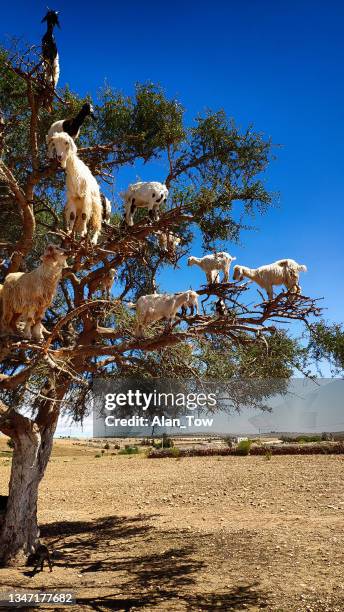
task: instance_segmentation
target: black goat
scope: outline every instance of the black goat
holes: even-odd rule
[[[70,135],[74,140],[79,136],[80,128],[88,115],[95,120],[94,110],[93,106],[87,101],[82,107],[78,114],[73,118],[63,120],[62,125],[62,130]],[[54,131],[59,131],[58,129]]]
[[[44,562],[47,561],[51,573],[52,571],[52,564],[50,554],[48,549],[46,545],[40,544],[37,548],[35,552],[29,555],[27,565],[35,565],[32,574],[33,576],[37,572],[39,567],[42,572],[44,568]]]
[[[215,306],[215,311],[218,316],[224,316],[229,313],[225,303],[223,299],[220,298],[216,301]]]
[[[59,120],[54,122],[49,129],[47,137],[47,142],[55,133],[65,132],[69,134],[74,140],[79,136],[80,129],[87,116],[91,116],[95,120],[93,105],[88,102],[83,105],[81,109],[74,117],[66,119]]]
[[[52,136],[58,133],[65,132],[69,134],[74,140],[79,136],[80,129],[87,116],[91,116],[94,120],[95,118],[93,105],[88,102],[83,105],[81,109],[74,117],[55,121],[50,127],[46,139],[48,150],[48,157],[52,160],[55,156],[55,150],[51,140]]]
[[[61,27],[60,26],[58,18],[58,12],[53,10],[49,10],[42,20],[42,24],[45,20],[47,23],[47,30],[42,39],[42,55],[45,68],[45,73],[46,81],[51,84],[55,88],[58,82],[60,70],[59,65],[59,57],[56,42],[53,34],[53,30],[55,26]]]

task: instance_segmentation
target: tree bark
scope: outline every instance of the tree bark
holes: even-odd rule
[[[35,420],[30,419],[8,408],[0,401],[0,430],[11,437],[14,443],[8,501],[5,514],[0,522],[0,562],[4,565],[16,565],[23,562],[39,543],[39,531],[37,521],[37,511],[38,487],[44,475],[51,453],[53,445],[53,437],[56,429],[59,413],[59,409],[54,400],[56,398],[54,384],[51,384],[47,391],[45,400],[41,403]],[[61,385],[58,395],[63,396],[65,387]]]
[[[0,560],[3,565],[16,565],[24,561],[28,555],[37,547],[39,540],[39,531],[37,523],[37,510],[38,488],[46,469],[51,453],[56,423],[50,425],[41,432],[33,422],[32,432],[25,431],[19,432],[13,437],[15,445],[13,453],[11,475],[9,486],[9,496],[6,511],[1,528],[0,539]]]

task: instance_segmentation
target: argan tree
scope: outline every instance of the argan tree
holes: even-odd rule
[[[134,336],[134,316],[125,304],[151,292],[158,286],[159,273],[164,270],[166,282],[160,289],[168,291],[168,271],[177,269],[180,258],[188,253],[194,235],[201,238],[205,251],[226,250],[238,239],[242,226],[237,219],[265,211],[274,199],[263,184],[263,176],[271,157],[271,143],[250,127],[242,133],[223,111],[200,114],[190,126],[185,125],[183,108],[178,101],[168,99],[161,88],[151,84],[137,85],[133,96],[129,97],[106,87],[98,99],[95,122],[85,122],[78,142],[79,154],[98,179],[102,189],[109,195],[123,166],[132,167],[133,183],[142,164],[151,165],[151,180],[164,180],[170,191],[169,200],[158,221],[150,222],[144,211],[138,211],[132,229],[125,226],[120,198],[115,202],[111,222],[104,225],[101,239],[95,248],[88,239],[69,238],[64,230],[63,216],[65,176],[55,161],[47,161],[45,135],[53,121],[74,114],[85,101],[68,88],[54,93],[45,81],[39,52],[33,47],[27,52],[2,50],[0,57],[0,238],[2,283],[9,273],[30,271],[37,266],[47,240],[69,247],[70,257],[56,296],[45,317],[46,337],[41,343],[25,340],[20,334],[10,335],[3,331],[0,338],[0,380],[2,399],[0,406],[0,431],[10,437],[14,444],[7,510],[0,520],[0,552],[3,563],[16,563],[38,545],[37,505],[38,488],[50,458],[57,421],[62,410],[69,410],[77,421],[83,419],[95,377],[166,377],[180,379],[199,377],[227,381],[231,378],[287,379],[302,360],[302,348],[280,328],[278,321],[305,320],[317,313],[316,303],[308,298],[283,292],[268,303],[262,295],[257,306],[247,305],[247,283],[214,284],[197,288],[203,308],[200,316],[184,316],[170,329],[165,329],[163,322],[150,326],[143,340]],[[108,268],[116,268],[118,276],[110,301],[88,293]],[[171,230],[183,238],[175,257],[159,249],[155,232]],[[228,313],[219,317],[214,310],[214,299],[223,298]],[[263,385],[258,395],[250,399],[258,405],[269,395],[268,385]],[[233,399],[239,405],[245,398],[237,397]],[[251,396],[246,388],[245,400]]]
[[[331,365],[332,369],[335,374],[341,374],[344,370],[344,325],[340,323],[327,323],[324,319],[311,325],[310,330],[310,341],[308,349],[311,356],[318,363],[324,360]]]

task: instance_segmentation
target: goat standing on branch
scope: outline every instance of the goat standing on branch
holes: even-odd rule
[[[104,222],[109,223],[111,219],[111,215],[112,209],[110,200],[102,193],[101,194],[102,214],[102,219]]]
[[[167,326],[171,326],[179,308],[183,306],[195,306],[198,314],[198,295],[194,290],[189,290],[178,294],[153,294],[140,297],[135,305],[137,314],[137,318],[136,337],[142,337],[144,330],[148,324],[167,318]]]
[[[215,282],[219,282],[219,272],[223,271],[223,278],[222,282],[229,282],[229,273],[231,264],[236,258],[225,252],[219,252],[214,254],[210,254],[200,258],[192,256],[188,258],[188,266],[197,265],[206,273],[207,283],[211,284]]]
[[[2,320],[3,331],[17,333],[16,323],[20,317],[25,320],[24,337],[38,341],[43,340],[43,329],[42,320],[46,310],[52,303],[63,269],[67,267],[66,261],[67,255],[64,250],[54,245],[48,245],[43,253],[41,266],[28,273],[17,272],[8,274],[5,279],[2,292],[2,305],[3,309]]]
[[[59,65],[59,57],[53,31],[54,27],[56,26],[60,27],[58,16],[58,11],[49,10],[42,20],[42,24],[45,20],[47,23],[47,30],[42,39],[42,54],[45,70],[45,77],[47,82],[52,85],[55,90],[59,79],[60,70]]]
[[[89,228],[94,232],[91,240],[92,244],[96,244],[101,231],[102,219],[102,205],[99,187],[97,182],[90,170],[82,160],[77,156],[77,148],[73,139],[67,134],[62,132],[50,137],[54,147],[55,147],[57,159],[61,167],[66,169],[67,203],[65,209],[65,216],[67,231],[70,235],[73,231],[80,233],[81,238],[86,236]]]
[[[136,182],[138,183],[131,184],[121,196],[124,200],[125,212],[125,219],[128,226],[133,226],[134,224],[133,218],[136,208],[147,208],[151,220],[159,220],[158,211],[161,205],[166,202],[169,193],[166,185],[158,182]]]
[[[68,134],[75,140],[79,135],[81,126],[82,126],[87,116],[89,116],[95,119],[94,111],[93,106],[89,103],[85,103],[75,117],[72,118],[59,120],[54,122],[49,129],[48,133],[46,137],[46,141],[48,145],[48,158],[52,160],[55,156],[55,153],[51,137],[57,133],[64,132]]]
[[[222,298],[220,298],[216,301],[215,306],[215,311],[217,316],[220,317],[224,316],[228,314],[228,310],[224,301]]]
[[[246,277],[254,281],[267,292],[269,300],[273,300],[273,286],[284,285],[293,293],[300,293],[301,289],[299,282],[299,271],[307,272],[307,267],[298,263],[291,259],[283,259],[270,264],[253,269],[244,266],[236,265],[234,268],[234,272],[233,276],[234,280],[242,280]]]
[[[175,235],[171,232],[164,232],[159,230],[155,233],[158,237],[158,242],[161,249],[166,252],[175,255],[176,247],[181,243],[181,238]]]
[[[99,277],[95,278],[88,283],[89,290],[88,293],[88,297],[89,297],[98,290],[105,294],[106,299],[110,299],[110,292],[114,281],[116,276],[116,270],[113,268],[109,268],[111,269],[105,271],[99,279]]]

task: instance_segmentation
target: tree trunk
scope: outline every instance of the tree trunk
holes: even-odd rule
[[[11,476],[9,486],[9,496],[5,515],[0,530],[0,562],[7,565],[16,565],[22,562],[37,547],[39,535],[37,520],[37,504],[39,484],[43,477],[51,454],[54,433],[56,428],[57,420],[51,423],[40,431],[36,423],[30,421],[32,427],[16,431],[12,438],[15,444],[12,461]]]

